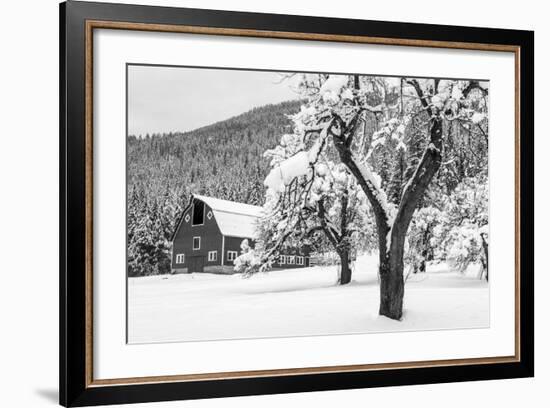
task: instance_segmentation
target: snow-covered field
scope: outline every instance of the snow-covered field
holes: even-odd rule
[[[450,271],[446,264],[430,265],[426,274],[411,275],[406,284],[404,314],[402,321],[395,321],[378,315],[379,294],[376,256],[362,256],[356,263],[352,282],[345,286],[336,286],[337,266],[274,271],[244,279],[239,275],[218,275],[202,273],[136,278],[130,278],[128,284],[128,338],[130,343],[137,343],[315,335],[395,331],[477,328],[489,327],[489,287],[486,281],[477,279],[476,267],[464,274]]]

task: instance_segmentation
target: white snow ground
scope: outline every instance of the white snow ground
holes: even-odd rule
[[[446,264],[430,265],[426,274],[411,275],[405,286],[404,316],[401,322],[378,316],[379,292],[377,277],[377,261],[375,256],[362,256],[356,263],[352,282],[345,286],[336,286],[337,266],[273,271],[244,279],[239,275],[218,275],[201,273],[133,278],[128,279],[128,343],[139,343],[318,335],[394,331],[482,328],[489,326],[489,284],[477,278],[477,267],[472,267],[466,274],[450,271]]]

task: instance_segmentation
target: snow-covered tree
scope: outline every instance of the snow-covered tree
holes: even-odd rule
[[[483,175],[464,180],[447,199],[441,222],[436,231],[435,236],[436,240],[435,244],[441,251],[440,258],[444,258],[456,269],[463,271],[472,263],[480,263],[482,267],[482,274],[488,281],[488,240],[489,236],[488,223],[488,184]]]
[[[244,239],[241,243],[241,254],[233,261],[234,265],[234,270],[237,272],[246,274],[248,271],[260,262],[260,258],[262,251],[261,245],[256,244],[255,249],[251,247],[248,239]]]
[[[385,78],[353,75],[307,75],[303,77],[302,86],[308,99],[295,126],[295,132],[308,138],[292,156],[279,163],[281,177],[267,177],[266,184],[273,190],[290,187],[295,179],[309,175],[313,170],[321,152],[331,142],[342,164],[346,166],[369,200],[375,219],[378,236],[380,289],[380,314],[395,319],[401,319],[404,293],[404,249],[407,232],[414,213],[434,176],[441,166],[444,136],[444,123],[455,121],[478,124],[486,119],[486,105],[481,101],[489,92],[480,81],[452,81],[435,79]],[[424,122],[426,145],[414,171],[403,187],[399,203],[395,206],[388,203],[387,194],[375,170],[384,168],[385,163],[374,159],[379,146],[392,145],[396,150],[406,148],[407,129],[413,117],[419,117]],[[378,130],[371,132],[368,122],[375,122]]]
[[[317,136],[312,132],[305,132],[303,127],[304,119],[313,112],[303,109],[292,118],[295,124],[293,133],[284,135],[278,145],[264,154],[270,161],[272,168],[264,183],[268,186],[264,210],[265,216],[260,227],[260,239],[265,250],[258,265],[249,269],[248,273],[267,269],[285,247],[316,246],[323,242],[339,255],[340,261],[340,284],[348,284],[351,280],[351,268],[352,252],[364,243],[365,234],[368,230],[367,213],[368,209],[366,197],[346,167],[331,160],[327,143],[314,143]]]
[[[409,264],[412,269],[412,273],[426,272],[426,263],[434,258],[434,251],[436,248],[434,236],[434,231],[441,221],[442,214],[438,208],[430,205],[419,209],[415,213],[412,220],[407,237],[408,243],[408,247],[405,254],[405,263]]]

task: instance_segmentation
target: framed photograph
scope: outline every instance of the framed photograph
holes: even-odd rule
[[[60,403],[65,406],[81,406],[523,377],[534,376],[533,162],[534,32],[525,31],[68,1],[60,5],[60,220]]]

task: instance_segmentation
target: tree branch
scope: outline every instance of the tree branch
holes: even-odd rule
[[[364,109],[360,109],[356,114],[356,115],[351,119],[350,124],[346,127],[350,129],[345,139],[345,144],[346,142],[347,147],[350,147],[356,134],[358,130],[358,126],[360,122],[360,118],[364,111]]]
[[[423,91],[419,83],[416,79],[412,79],[410,80],[406,80],[406,82],[414,87],[417,94],[420,99],[422,105],[426,110],[431,117],[433,113],[429,103],[427,99],[427,96],[425,96]]]
[[[430,142],[426,148],[416,170],[407,183],[404,189],[392,228],[391,244],[400,245],[398,241],[404,238],[413,214],[420,200],[433,177],[441,165],[442,157],[441,151],[442,147],[442,118],[438,117],[431,117]]]
[[[370,172],[353,154],[349,146],[345,142],[345,123],[337,114],[333,114],[333,120],[329,125],[326,132],[331,135],[341,161],[350,171],[354,176],[365,193],[373,209],[378,230],[379,240],[379,246],[385,247],[387,231],[389,230],[389,215],[387,211],[386,205],[382,197],[382,193],[373,182],[372,177],[369,177]],[[332,129],[335,123],[338,127],[338,131],[334,132]]]
[[[340,241],[340,238],[336,232],[331,228],[329,226],[326,219],[326,211],[324,207],[324,203],[322,199],[318,203],[318,214],[321,226],[322,229],[329,240],[334,247],[337,248]]]
[[[347,232],[347,227],[348,221],[347,212],[349,201],[347,188],[346,190],[342,195],[341,199],[340,222],[340,234],[342,239],[346,236]]]

